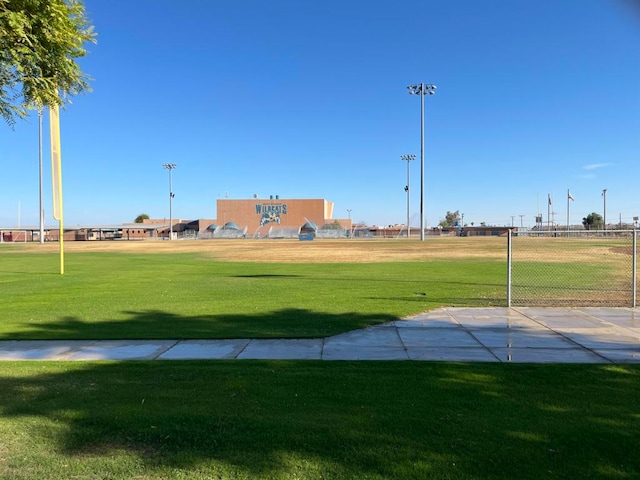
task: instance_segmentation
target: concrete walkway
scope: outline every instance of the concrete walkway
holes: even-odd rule
[[[149,340],[112,340],[0,341],[0,360],[152,360],[221,359],[302,359],[325,360],[411,360],[434,361],[570,363],[640,363],[640,309],[624,308],[528,308],[442,308],[390,323],[319,339]]]

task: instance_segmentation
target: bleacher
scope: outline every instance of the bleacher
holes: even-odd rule
[[[213,238],[218,239],[231,239],[244,238],[246,237],[247,227],[243,229],[228,229],[222,228],[216,229],[213,235]]]
[[[349,229],[338,229],[334,228],[326,229],[321,228],[316,231],[316,238],[334,239],[341,238],[349,238]]]
[[[297,238],[300,232],[300,228],[289,228],[283,227],[285,228],[275,227],[277,228],[271,227],[267,235],[267,238],[274,239],[284,239]]]

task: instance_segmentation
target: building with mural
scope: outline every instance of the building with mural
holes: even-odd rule
[[[216,221],[219,228],[229,225],[233,225],[243,230],[246,228],[246,235],[250,237],[261,236],[267,236],[270,231],[276,230],[298,230],[312,224],[320,228],[326,225],[339,224],[342,228],[351,229],[351,219],[333,219],[334,203],[323,199],[282,199],[277,196],[273,196],[268,199],[255,198],[251,199],[217,199],[217,217]]]
[[[334,203],[323,199],[281,199],[277,196],[267,199],[217,199],[217,218],[188,220],[172,217],[170,226],[168,218],[148,218],[139,223],[125,223],[118,225],[97,225],[65,227],[64,240],[73,241],[168,239],[172,230],[175,239],[240,238],[296,238],[307,235],[322,238],[335,238],[350,237],[353,228],[351,219],[333,219]],[[9,242],[32,242],[39,241],[39,226],[0,228],[0,243]],[[44,233],[44,241],[58,241],[60,234],[58,228],[46,227]]]

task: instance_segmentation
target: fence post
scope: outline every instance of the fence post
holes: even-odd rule
[[[512,275],[512,229],[509,229],[507,239],[507,307],[510,308],[511,306],[511,297]]]
[[[637,267],[637,229],[635,228],[633,229],[632,254],[632,306],[634,309],[637,305],[637,277],[636,273]]]

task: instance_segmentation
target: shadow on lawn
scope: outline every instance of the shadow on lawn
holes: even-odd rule
[[[119,457],[124,451],[140,459],[139,471],[127,471],[131,477],[144,474],[146,478],[176,476],[176,469],[194,471],[206,478],[493,478],[629,478],[640,472],[635,440],[640,434],[640,422],[632,405],[640,392],[637,367],[587,366],[516,366],[473,364],[464,365],[399,362],[243,362],[156,362],[13,365],[12,373],[0,376],[0,407],[6,420],[21,419],[20,435],[29,439],[28,446],[47,444],[40,461],[47,462],[52,455],[68,458],[60,463],[78,463],[96,475],[117,478],[100,458]],[[3,452],[5,459],[24,454],[8,447]]]
[[[301,338],[322,337],[396,320],[397,316],[386,314],[365,314],[353,312],[339,314],[295,308],[281,309],[283,310],[241,314],[186,316],[160,310],[136,311],[123,312],[129,317],[121,320],[107,320],[93,322],[75,317],[66,317],[58,320],[31,322],[28,330],[19,332],[5,332],[0,338],[16,340],[27,339],[33,340],[74,339],[206,339],[229,338]]]

